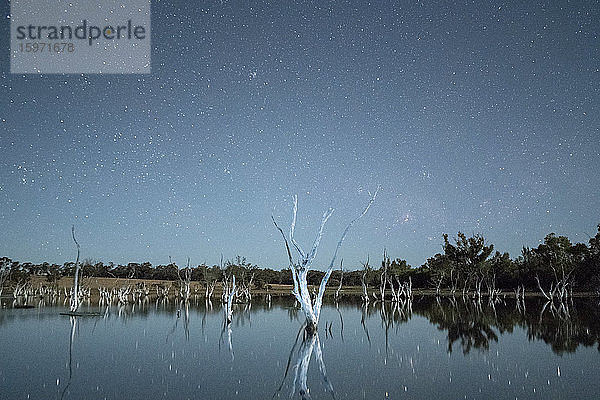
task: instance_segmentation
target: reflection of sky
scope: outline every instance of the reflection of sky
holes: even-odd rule
[[[106,398],[238,398],[243,399],[270,398],[280,385],[296,335],[301,323],[288,308],[292,302],[273,302],[271,309],[257,299],[250,310],[244,311],[242,305],[236,308],[231,328],[235,360],[231,358],[227,344],[219,343],[223,320],[222,309],[217,305],[207,314],[203,330],[204,303],[190,307],[190,337],[186,339],[182,317],[177,319],[174,304],[167,310],[150,302],[145,312],[131,312],[131,305],[121,312],[113,305],[109,319],[79,317],[73,345],[73,375],[66,398],[102,399]],[[323,310],[319,335],[328,377],[338,398],[384,398],[386,393],[392,398],[514,398],[598,398],[600,385],[595,378],[600,370],[600,361],[596,347],[578,347],[577,352],[556,355],[549,344],[539,340],[529,341],[525,328],[518,324],[501,334],[494,325],[499,340],[489,342],[489,349],[475,349],[464,355],[459,342],[452,353],[448,353],[447,332],[415,312],[407,322],[390,324],[386,348],[385,327],[378,308],[371,306],[365,322],[370,338],[370,344],[361,323],[361,307],[341,304],[340,309],[344,323],[343,341],[340,332],[340,315],[334,307],[326,304]],[[41,308],[34,310],[4,310],[0,326],[0,358],[0,398],[57,398],[68,382],[69,338],[71,325],[68,317],[58,315],[58,308]],[[308,370],[307,383],[313,398],[329,398],[314,355]],[[291,390],[293,371],[290,371],[279,397],[287,397]],[[511,316],[512,309],[498,308],[500,320]],[[582,320],[572,320],[573,326],[586,327]],[[420,314],[428,311],[415,303]],[[291,359],[291,368],[297,360],[295,352]],[[531,314],[531,321],[537,322],[537,316]],[[325,327],[330,325],[332,336]]]
[[[482,233],[500,250],[516,256],[523,245],[534,246],[549,232],[567,235],[574,241],[586,241],[598,222],[599,148],[598,9],[593,3],[480,3],[464,5],[364,3],[335,1],[329,3],[288,1],[277,6],[257,1],[248,3],[216,2],[153,2],[153,62],[151,75],[107,76],[24,76],[8,74],[8,22],[3,23],[0,87],[0,225],[6,233],[0,242],[0,254],[23,261],[63,263],[75,257],[68,229],[75,224],[84,258],[118,262],[141,261],[167,264],[169,255],[182,266],[189,255],[194,263],[218,263],[221,252],[229,259],[239,253],[263,267],[285,267],[285,250],[269,218],[272,211],[287,221],[291,195],[300,194],[298,239],[311,240],[322,212],[331,206],[337,209],[327,229],[316,264],[326,265],[344,224],[360,211],[368,198],[367,192],[382,184],[382,192],[372,209],[350,235],[342,253],[349,269],[387,249],[390,254],[417,266],[441,249],[442,233]],[[0,6],[4,16],[10,14],[7,1]]]

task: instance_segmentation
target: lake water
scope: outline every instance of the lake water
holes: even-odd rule
[[[214,300],[212,306],[199,299],[188,306],[149,300],[134,305],[103,307],[84,305],[81,311],[100,311],[101,317],[72,317],[59,315],[65,306],[39,306],[33,309],[3,308],[0,312],[0,399],[269,399],[274,398],[361,399],[597,399],[600,395],[600,308],[596,299],[578,300],[564,308],[545,306],[540,299],[530,299],[524,306],[509,298],[493,307],[484,302],[480,305],[471,300],[425,297],[415,297],[411,304],[372,304],[365,308],[358,299],[326,303],[322,312],[318,336],[303,340],[302,315],[289,298],[274,298],[269,304],[264,298],[254,298],[252,305],[234,305],[234,322],[224,329],[222,306]]]

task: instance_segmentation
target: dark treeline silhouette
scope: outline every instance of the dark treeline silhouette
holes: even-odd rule
[[[419,267],[413,268],[400,258],[392,260],[385,258],[380,266],[373,268],[366,263],[359,269],[351,271],[333,271],[329,286],[338,286],[341,277],[344,286],[360,286],[364,275],[366,284],[371,288],[379,286],[384,263],[387,276],[393,277],[399,282],[411,280],[413,289],[435,289],[439,291],[492,293],[499,290],[512,291],[518,288],[549,293],[557,290],[586,292],[600,290],[600,224],[597,232],[587,243],[572,244],[568,238],[550,233],[544,239],[543,243],[534,248],[524,247],[518,257],[511,259],[508,253],[500,253],[480,235],[469,237],[460,232],[454,239],[445,234],[441,253],[436,254]],[[292,284],[292,275],[289,268],[279,270],[261,268],[249,262],[244,257],[238,256],[222,265],[209,265],[202,264],[191,268],[191,280],[203,283],[222,281],[225,276],[236,275],[240,280],[253,278],[254,287],[263,288],[268,284]],[[105,277],[177,281],[186,268],[181,268],[174,263],[154,266],[148,262],[117,265],[89,260],[83,261],[82,272],[83,277]],[[15,261],[3,256],[0,260],[1,283],[6,287],[25,284],[32,275],[43,275],[51,285],[63,276],[73,276],[75,263],[71,261],[61,265],[47,263],[37,264]],[[307,279],[309,285],[318,285],[325,272],[310,270]]]

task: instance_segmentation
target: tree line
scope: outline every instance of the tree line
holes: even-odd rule
[[[442,251],[431,257],[421,266],[413,267],[401,258],[390,259],[386,254],[375,266],[367,259],[353,270],[338,269],[332,273],[330,286],[338,285],[341,280],[345,286],[360,286],[363,282],[370,287],[378,286],[383,272],[401,282],[410,280],[413,288],[462,293],[478,291],[491,293],[498,290],[514,290],[518,288],[530,291],[596,291],[600,289],[600,224],[598,232],[585,243],[572,244],[568,238],[550,232],[536,248],[523,247],[520,255],[513,259],[505,252],[494,251],[494,244],[487,243],[483,236],[478,234],[468,237],[460,231],[453,239],[444,233]],[[240,255],[219,265],[203,265],[180,267],[174,263],[154,266],[148,262],[137,263],[133,262],[124,265],[83,260],[81,273],[83,277],[109,277],[127,279],[145,279],[175,281],[180,280],[183,271],[191,269],[191,280],[202,283],[222,281],[228,276],[235,275],[240,280],[248,280],[252,277],[255,288],[263,288],[270,284],[293,284],[290,268],[278,269],[260,268]],[[47,263],[38,264],[15,261],[3,256],[0,260],[0,288],[25,284],[34,275],[45,276],[49,284],[55,284],[62,276],[73,276],[76,262],[67,262],[62,265]],[[318,285],[324,275],[323,271],[310,270],[307,279],[309,285]]]

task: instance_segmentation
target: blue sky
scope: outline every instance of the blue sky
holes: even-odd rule
[[[286,254],[280,237],[270,221],[272,212],[285,228],[289,224],[293,194],[299,195],[297,239],[309,246],[325,209],[334,208],[314,267],[327,265],[344,225],[360,212],[378,185],[382,188],[372,208],[348,236],[341,253],[346,268],[358,268],[367,255],[377,261],[384,250],[416,267],[441,250],[443,233],[480,233],[499,250],[517,257],[522,246],[535,246],[550,232],[568,236],[574,242],[586,242],[600,221],[600,150],[599,2],[466,2],[456,5],[433,2],[334,1],[256,1],[152,2],[152,74],[144,75],[18,75],[8,72],[9,19],[3,17],[0,59],[0,229],[0,255],[21,261],[64,263],[76,257],[69,229],[74,224],[84,258],[117,263],[149,261],[156,265],[167,263],[170,255],[177,264],[219,263],[220,254],[229,259],[239,254],[262,267],[285,268]],[[3,2],[0,10],[8,17],[11,8]]]

